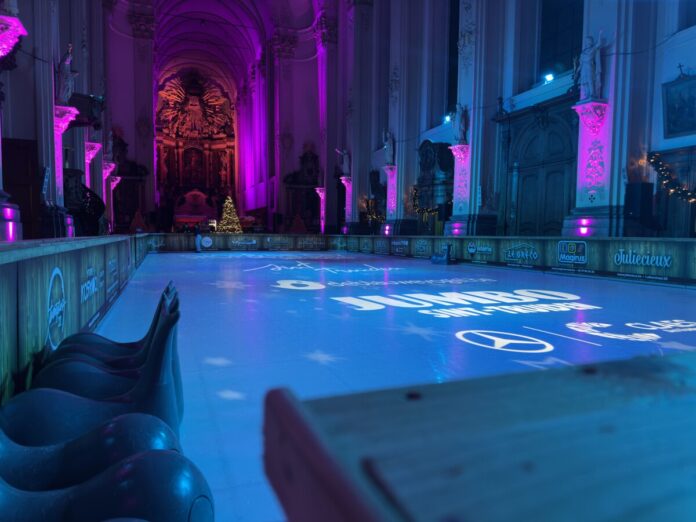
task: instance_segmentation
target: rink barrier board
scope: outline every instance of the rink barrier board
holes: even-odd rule
[[[0,249],[0,397],[3,402],[16,390],[29,385],[35,359],[46,350],[54,349],[64,338],[76,332],[93,330],[114,302],[150,249],[150,238],[146,235],[90,238],[26,241],[15,244],[3,244]]]
[[[360,253],[429,259],[433,255],[440,254],[446,245],[451,245],[452,257],[463,262],[592,275],[607,275],[621,278],[683,283],[696,283],[696,239],[680,239],[611,238],[607,239],[552,237],[462,237],[400,236],[396,237],[378,236],[313,235],[227,234],[202,234],[202,239],[209,238],[208,246],[201,247],[203,251],[307,251],[334,250]],[[194,234],[152,234],[159,238],[151,249],[163,252],[191,251],[195,249]]]

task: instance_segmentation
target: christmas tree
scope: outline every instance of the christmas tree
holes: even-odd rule
[[[227,196],[223,206],[222,218],[221,219],[217,226],[216,231],[222,233],[227,233],[242,234],[243,232],[235,207],[234,203],[231,197]]]

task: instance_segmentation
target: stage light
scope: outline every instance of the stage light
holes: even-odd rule
[[[554,76],[552,73],[548,73],[544,76],[545,82],[545,83],[549,83],[553,81],[554,80]]]
[[[448,114],[444,116],[444,124],[446,124],[450,123],[452,119],[450,114]]]

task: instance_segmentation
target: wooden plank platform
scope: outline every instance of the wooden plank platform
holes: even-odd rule
[[[267,393],[264,426],[266,472],[291,522],[384,521],[476,522],[481,521],[696,521],[696,354],[685,353],[666,357],[645,357],[586,366],[389,390],[300,402],[287,389]]]

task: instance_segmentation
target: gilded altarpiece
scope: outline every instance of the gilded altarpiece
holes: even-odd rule
[[[207,211],[200,218],[218,217],[225,196],[233,194],[235,154],[235,142],[234,125],[235,108],[224,88],[214,80],[204,77],[198,70],[188,70],[165,80],[159,87],[157,114],[157,175],[160,207],[167,208],[177,223],[177,207],[181,207],[191,193],[205,194]]]

